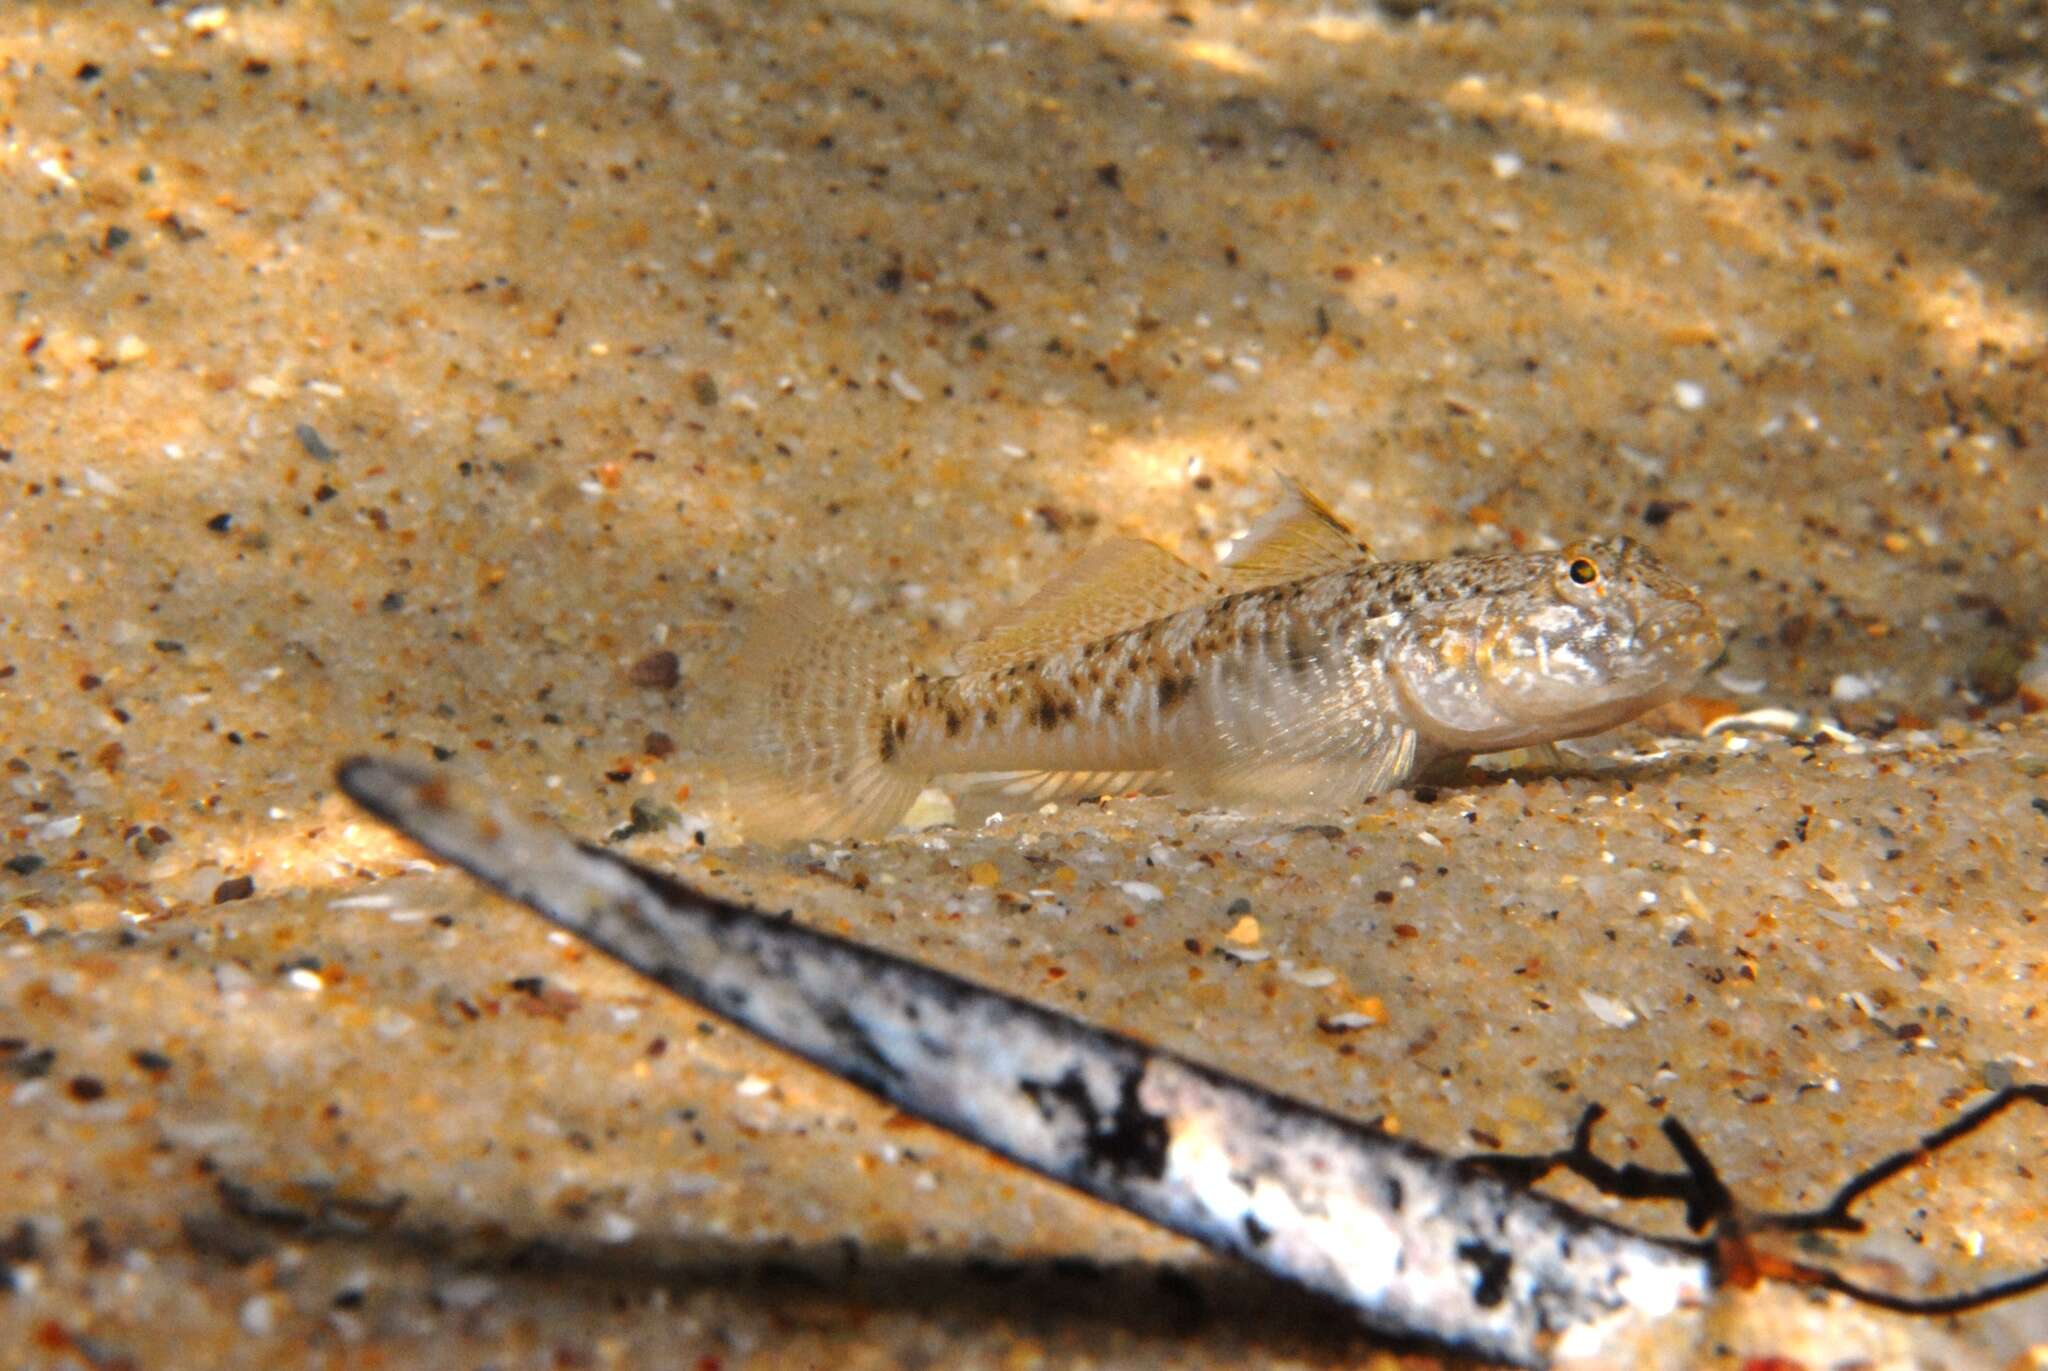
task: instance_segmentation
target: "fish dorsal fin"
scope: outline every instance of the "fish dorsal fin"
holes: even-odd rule
[[[1221,591],[1210,577],[1157,544],[1137,538],[1118,538],[1095,546],[1023,604],[995,624],[981,638],[955,651],[955,661],[962,671],[981,671],[1032,660],[1147,623],[1216,597]]]
[[[1230,590],[1247,590],[1352,568],[1375,559],[1368,545],[1319,498],[1293,479],[1283,477],[1285,492],[1281,502],[1261,518],[1222,564]]]

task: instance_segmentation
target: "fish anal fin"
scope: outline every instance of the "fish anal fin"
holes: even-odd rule
[[[1132,628],[1212,599],[1221,593],[1211,577],[1153,542],[1134,538],[1120,538],[1099,544],[975,641],[956,650],[953,658],[962,671],[983,671],[1035,659]]]
[[[1291,478],[1283,478],[1286,490],[1281,501],[1255,524],[1222,565],[1228,586],[1233,592],[1280,584],[1330,572],[1346,570],[1375,559],[1368,545],[1315,494]]]

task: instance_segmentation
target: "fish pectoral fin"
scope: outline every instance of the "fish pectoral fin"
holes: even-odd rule
[[[1022,605],[999,620],[978,639],[956,650],[953,658],[962,672],[983,671],[1039,659],[1058,651],[1115,634],[1215,598],[1222,592],[1210,576],[1155,543],[1137,538],[1118,538],[1097,545]]]
[[[1574,764],[1554,742],[1542,742],[1521,747],[1485,754],[1492,765],[1490,769],[1519,771],[1533,769],[1568,770]]]
[[[1351,568],[1375,560],[1369,546],[1318,497],[1292,478],[1283,477],[1285,492],[1280,503],[1262,517],[1222,564],[1229,590],[1242,591]]]

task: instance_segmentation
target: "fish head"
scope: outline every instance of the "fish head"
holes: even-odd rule
[[[1409,713],[1426,739],[1444,751],[1469,753],[1527,746],[1591,734],[1624,722],[1681,693],[1722,650],[1716,621],[1692,589],[1632,538],[1575,541],[1558,552],[1501,558],[1486,587],[1415,616],[1396,651],[1396,672]]]

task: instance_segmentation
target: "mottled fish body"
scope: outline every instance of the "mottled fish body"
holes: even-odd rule
[[[1314,496],[1295,487],[1212,578],[1148,541],[1105,543],[986,636],[956,652],[953,672],[909,674],[878,633],[780,605],[742,672],[743,711],[728,744],[735,802],[753,837],[872,836],[894,826],[922,787],[939,775],[973,773],[1033,802],[1143,785],[1214,797],[1335,808],[1406,782],[1443,760],[1558,741],[1610,728],[1679,693],[1720,651],[1715,622],[1690,589],[1631,538],[1579,541],[1559,551],[1381,562]]]

